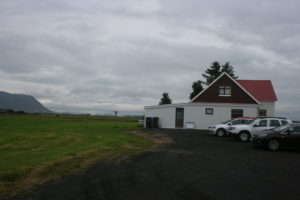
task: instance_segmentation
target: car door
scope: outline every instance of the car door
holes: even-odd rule
[[[252,129],[252,133],[257,133],[261,131],[269,129],[268,128],[268,121],[267,119],[263,119],[259,121],[255,124],[254,124]]]
[[[269,129],[271,129],[281,125],[280,121],[276,119],[271,119],[269,122]]]
[[[300,126],[292,126],[291,128],[290,126],[288,133],[286,137],[286,145],[290,146],[291,147],[300,147]]]

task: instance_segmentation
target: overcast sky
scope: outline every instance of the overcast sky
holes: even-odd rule
[[[277,114],[300,120],[300,0],[294,0],[219,0],[212,0],[205,1],[193,0],[80,0],[0,0],[0,90],[12,93],[20,93],[33,95],[52,111],[65,112],[111,113],[114,109],[124,114],[143,113],[143,106],[157,104],[163,92],[168,92],[174,103],[187,102],[193,81],[202,79],[201,74],[216,60],[222,63],[230,61],[240,79],[271,79],[279,100],[276,105]]]

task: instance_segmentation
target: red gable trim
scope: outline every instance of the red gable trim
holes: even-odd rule
[[[277,97],[274,90],[272,83],[270,80],[235,80],[253,96],[258,100],[273,101],[277,101]]]

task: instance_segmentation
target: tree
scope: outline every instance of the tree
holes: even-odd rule
[[[206,82],[203,82],[208,85],[214,81],[217,77],[221,75],[222,71],[221,73],[221,67],[219,63],[219,62],[216,61],[211,64],[210,68],[209,68],[204,72],[206,73],[201,75],[206,79]]]
[[[164,92],[162,95],[162,97],[159,103],[159,105],[168,104],[172,104],[172,101],[169,96],[167,92]]]
[[[211,83],[224,72],[228,73],[232,78],[236,79],[239,77],[235,76],[233,68],[230,64],[229,62],[226,62],[222,67],[218,61],[213,61],[210,67],[211,68],[206,69],[205,73],[201,75],[206,79],[206,81],[202,81],[200,80],[193,82],[192,87],[194,92],[190,93],[190,100],[192,99],[203,90],[203,88],[202,84],[204,84],[208,85]]]
[[[225,72],[233,78],[236,79],[239,77],[237,76],[235,76],[233,68],[230,64],[231,63],[227,62],[223,65],[222,66],[222,71],[221,69],[222,73]]]
[[[190,95],[190,100],[192,99],[203,90],[202,81],[200,80],[193,82],[192,87],[193,90],[191,94]]]
[[[223,65],[221,66],[219,62],[216,61],[211,64],[210,68],[209,68],[204,72],[206,73],[201,75],[206,79],[206,82],[202,82],[205,83],[207,85],[209,85],[211,83],[224,72],[228,73],[232,78],[236,79],[239,77],[235,76],[233,68],[230,64],[231,63],[227,62]]]

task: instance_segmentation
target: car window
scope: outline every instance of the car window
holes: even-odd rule
[[[267,124],[268,120],[262,120],[258,122],[257,127],[267,127]]]
[[[280,124],[279,120],[270,120],[270,125],[271,127],[276,126],[280,126]]]
[[[224,122],[220,123],[223,124],[228,124],[233,121],[235,120],[233,119],[229,119],[231,120],[228,120]]]
[[[256,119],[249,123],[250,126],[255,125],[255,126],[258,125],[259,120],[257,119]]]
[[[290,126],[287,124],[285,125],[284,125],[277,127],[276,127],[271,130],[277,131],[280,132],[278,131],[282,131],[288,128]]]
[[[282,125],[288,124],[288,121],[284,120],[281,120]]]
[[[291,134],[300,134],[300,126],[295,126],[290,129]]]
[[[235,120],[231,122],[232,125],[236,125],[241,124],[241,120]]]
[[[243,119],[242,122],[242,124],[248,124],[252,122],[254,120],[250,119]]]

